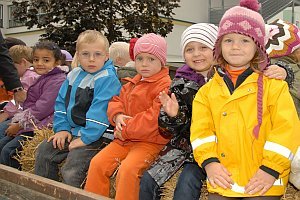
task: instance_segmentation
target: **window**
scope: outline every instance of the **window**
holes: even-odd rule
[[[13,5],[9,5],[8,8],[8,20],[9,20],[8,22],[9,26],[7,27],[11,28],[15,27],[24,26],[25,24],[25,22],[19,22],[18,20],[14,19],[13,13],[14,11],[14,7]]]

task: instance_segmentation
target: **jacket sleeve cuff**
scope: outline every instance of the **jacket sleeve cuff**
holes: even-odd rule
[[[261,164],[260,169],[267,173],[271,175],[275,178],[278,179],[279,177],[279,172],[276,171],[270,168],[263,165],[262,166]]]
[[[204,161],[201,165],[202,169],[205,170],[205,166],[213,162],[217,162],[220,163],[219,159],[215,157],[211,157],[213,158],[209,158],[205,160]]]

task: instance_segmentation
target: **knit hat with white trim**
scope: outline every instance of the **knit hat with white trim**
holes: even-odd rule
[[[213,48],[217,38],[218,28],[218,27],[213,24],[205,23],[197,23],[199,24],[194,24],[190,26],[182,33],[181,40],[181,49],[183,57],[184,55],[184,50],[186,46],[189,42],[198,42],[203,44],[213,50]]]

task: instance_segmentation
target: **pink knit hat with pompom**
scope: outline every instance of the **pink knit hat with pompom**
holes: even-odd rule
[[[221,52],[220,48],[220,44],[224,35],[231,33],[237,33],[248,36],[252,38],[256,44],[260,54],[264,58],[265,58],[264,62],[260,63],[259,66],[260,71],[264,70],[267,66],[269,62],[269,58],[265,48],[265,23],[261,14],[257,12],[260,8],[260,5],[257,0],[240,0],[240,6],[236,6],[229,9],[225,12],[219,24],[219,28],[218,35],[214,51],[215,58],[218,58]]]

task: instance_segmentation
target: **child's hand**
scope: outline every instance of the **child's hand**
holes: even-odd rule
[[[6,130],[5,132],[7,136],[14,137],[15,137],[17,133],[21,128],[18,123],[10,123],[8,124],[9,126]]]
[[[69,132],[65,131],[62,131],[58,132],[54,135],[50,137],[47,141],[47,142],[51,142],[49,141],[53,140],[53,147],[56,148],[58,147],[60,150],[63,150],[65,145],[65,141],[67,138],[68,142],[70,142],[72,138],[72,136]]]
[[[125,140],[122,136],[121,132],[116,130],[114,133],[114,137],[120,139],[121,141],[125,141]]]
[[[260,169],[259,169],[254,176],[250,179],[249,183],[245,186],[245,193],[248,194],[252,195],[258,193],[256,192],[260,192],[259,194],[260,196],[267,192],[272,186],[274,183],[276,179],[271,175]]]
[[[285,69],[276,65],[271,65],[265,70],[264,71],[264,75],[270,78],[272,78],[281,80],[285,80],[287,76],[287,73]]]
[[[120,132],[122,131],[122,126],[126,126],[125,119],[129,119],[133,117],[131,117],[123,114],[117,114],[114,121],[115,121],[116,126],[116,130]]]
[[[9,116],[8,113],[4,112],[0,114],[0,123],[6,121],[7,120]]]
[[[171,117],[175,117],[177,114],[179,109],[179,105],[175,95],[174,93],[171,94],[171,98],[165,91],[163,91],[159,93],[159,98],[163,107],[164,111]]]
[[[80,147],[85,146],[87,145],[83,143],[81,139],[82,138],[76,138],[78,139],[74,139],[69,145],[69,151],[73,150],[74,149]]]
[[[206,165],[205,168],[209,182],[212,186],[213,188],[217,188],[218,185],[224,189],[231,188],[231,184],[233,184],[233,180],[230,178],[231,174],[223,165],[217,162],[213,162]]]
[[[14,93],[14,99],[16,103],[16,107],[18,108],[20,106],[18,106],[19,104],[24,102],[27,96],[27,92],[25,90],[21,90]]]

